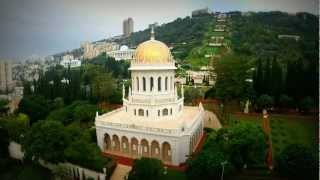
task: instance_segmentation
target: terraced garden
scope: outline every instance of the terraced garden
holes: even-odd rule
[[[188,55],[186,59],[187,61],[191,66],[193,70],[198,70],[203,66],[207,66],[211,64],[215,59],[216,54],[217,55],[221,55],[224,51],[225,52],[227,48],[223,46],[219,47],[213,47],[208,45],[211,41],[211,37],[214,36],[221,36],[225,37],[224,42],[224,43],[229,44],[230,42],[228,38],[228,36],[229,36],[227,32],[216,32],[215,33],[214,28],[217,23],[213,17],[211,24],[208,24],[208,30],[203,39],[201,45],[198,46],[192,49]],[[210,57],[205,57],[205,55],[207,55]]]

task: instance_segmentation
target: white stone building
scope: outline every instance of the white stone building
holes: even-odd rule
[[[75,57],[71,54],[65,54],[62,58],[62,60],[66,60],[65,61],[69,60],[73,60],[74,58]]]
[[[83,48],[83,58],[86,59],[91,59],[101,54],[102,53],[107,52],[105,53],[112,51],[119,50],[120,45],[114,42],[95,42],[93,43],[85,42],[81,44],[81,48]]]
[[[81,61],[77,59],[71,59],[69,60],[63,60],[60,62],[60,66],[61,65],[65,68],[70,68],[68,67],[73,68],[80,67],[81,65]]]
[[[132,84],[127,94],[123,87],[123,107],[102,115],[97,114],[95,121],[97,140],[99,146],[103,152],[110,154],[133,158],[146,157],[151,157],[161,159],[165,164],[178,165],[186,161],[189,155],[195,151],[203,135],[204,117],[204,110],[201,104],[198,107],[184,106],[184,100],[183,85],[181,88],[181,98],[177,93],[177,88],[175,84],[175,68],[174,60],[168,47],[163,43],[154,39],[153,30],[151,39],[140,44],[136,49],[134,58],[129,69],[131,72]]]
[[[133,59],[135,50],[134,49],[130,49],[126,46],[124,45],[120,47],[120,50],[113,51],[107,52],[108,55],[114,58],[116,58],[114,59],[118,61],[121,60],[131,60]]]

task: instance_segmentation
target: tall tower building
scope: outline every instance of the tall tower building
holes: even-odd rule
[[[12,76],[12,66],[10,62],[2,61],[0,59],[0,92],[6,92],[12,90],[13,85]]]
[[[132,18],[127,18],[129,19],[125,19],[123,22],[123,35],[127,37],[132,33],[133,33],[133,29],[134,23]]]

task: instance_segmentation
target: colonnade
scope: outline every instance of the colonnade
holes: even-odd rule
[[[110,135],[106,133],[104,136],[104,151],[113,153],[126,155],[135,158],[143,156],[144,157],[150,157],[159,159],[167,163],[171,163],[172,161],[172,153],[171,146],[168,142],[164,142],[161,144],[156,140],[152,140],[150,144],[149,141],[145,139],[138,140],[138,139],[134,137],[129,139],[128,137],[124,136],[120,137],[116,135],[112,135],[112,137],[110,137]]]

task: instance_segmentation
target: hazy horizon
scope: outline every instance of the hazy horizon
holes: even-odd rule
[[[307,12],[318,15],[318,0],[271,0],[267,1],[259,0],[226,0],[222,1],[212,0],[164,0],[160,1],[152,0],[133,0],[129,1],[123,0],[93,0],[89,1],[83,0],[30,0],[26,1],[12,0],[1,0],[0,5],[1,9],[0,13],[1,31],[0,59],[18,59],[27,57],[33,55],[45,56],[74,49],[80,47],[80,43],[84,41],[95,41],[122,34],[122,21],[128,17],[132,17],[134,21],[134,31],[138,31],[147,28],[150,23],[157,22],[160,24],[166,23],[180,17],[190,16],[193,10],[207,7],[211,10],[224,12],[233,11],[279,11],[291,13],[302,12]]]

